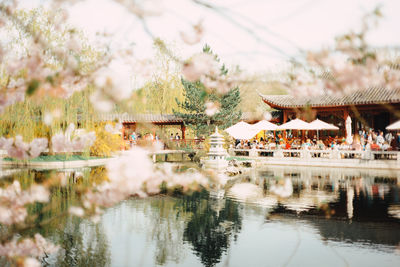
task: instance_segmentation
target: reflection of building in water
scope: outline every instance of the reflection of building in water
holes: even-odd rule
[[[324,220],[319,220],[311,219],[310,222],[319,232],[322,237],[329,240],[337,241],[354,242],[386,245],[395,246],[399,244],[400,237],[399,222],[367,222],[353,221],[349,223],[345,221],[335,220],[330,219]]]
[[[276,167],[274,166],[264,170],[260,170],[254,183],[264,189],[264,196],[250,201],[278,212],[284,212],[309,213],[330,217],[336,217],[359,220],[363,218],[388,218],[388,206],[391,200],[400,204],[400,196],[398,184],[398,172],[367,171],[350,169],[339,169],[299,167],[290,169],[283,167]],[[283,189],[285,182],[290,179],[291,193],[286,195],[278,194],[276,188],[278,183]],[[395,208],[392,208],[392,217],[396,214]],[[370,214],[366,214],[365,210],[374,211]],[[246,180],[243,175],[244,182],[253,182],[250,180]]]
[[[390,206],[389,204],[388,213],[389,215],[395,218],[400,219],[400,204],[391,204]]]
[[[380,173],[350,172],[345,171],[341,174],[330,170],[298,170],[284,170],[283,176],[293,176],[293,186],[296,193],[290,198],[280,201],[280,205],[276,206],[270,213],[272,219],[277,214],[286,218],[291,218],[295,220],[301,219],[306,221],[319,231],[320,235],[327,240],[379,244],[394,246],[398,245],[400,240],[400,192],[396,177],[391,173],[386,177]],[[320,206],[316,203],[327,203]],[[282,173],[281,169],[274,173]]]

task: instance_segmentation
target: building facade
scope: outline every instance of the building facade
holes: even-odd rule
[[[385,131],[386,126],[400,119],[400,89],[374,88],[356,91],[346,95],[334,95],[325,93],[321,95],[309,97],[298,97],[290,95],[260,95],[263,101],[272,108],[281,111],[280,117],[276,122],[284,123],[295,118],[299,118],[310,122],[312,120],[316,118],[334,124],[340,128],[339,135],[345,135],[345,121],[348,115],[352,120],[352,128],[354,132],[372,129]]]

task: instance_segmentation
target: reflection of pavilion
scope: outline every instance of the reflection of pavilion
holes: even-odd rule
[[[263,172],[264,177],[292,177],[294,192],[292,197],[280,200],[279,204],[271,208],[270,215],[278,214],[282,217],[297,220],[300,211],[300,218],[315,227],[323,238],[338,241],[367,243],[389,245],[398,245],[400,238],[400,220],[396,219],[400,215],[400,195],[398,185],[397,172],[367,171],[346,169],[298,168],[287,169],[282,167],[273,167]],[[326,203],[325,208],[316,209],[318,203]]]
[[[312,215],[302,215],[301,220],[317,229],[323,239],[344,242],[355,242],[364,244],[381,245],[398,246],[400,239],[400,222],[392,220],[386,221],[371,222],[361,221],[354,221],[350,222],[331,218],[330,220],[323,217],[316,217]],[[279,215],[285,219],[294,220],[298,220],[299,217],[288,214],[281,214]]]
[[[288,168],[276,166],[261,170],[254,181],[259,186],[264,187],[265,193],[263,197],[252,200],[255,204],[265,207],[276,213],[297,213],[308,214],[354,220],[391,220],[400,214],[397,202],[400,203],[400,195],[398,187],[398,172],[367,171],[354,169],[312,168],[300,167]],[[276,177],[283,187],[283,181],[290,179],[293,193],[289,197],[276,194],[271,188],[276,186]],[[388,214],[388,205],[392,205],[390,209],[391,213]],[[393,207],[392,202],[397,205]]]

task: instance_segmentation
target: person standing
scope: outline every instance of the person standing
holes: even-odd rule
[[[389,144],[390,144],[393,138],[393,136],[391,132],[388,132],[387,134],[386,132],[385,139],[388,143]]]
[[[137,139],[135,131],[134,130],[130,136],[131,146],[131,147],[135,145],[136,145],[136,139]]]
[[[376,139],[376,143],[381,147],[382,147],[385,141],[385,139],[383,135],[383,132],[381,131],[380,130],[379,134]]]

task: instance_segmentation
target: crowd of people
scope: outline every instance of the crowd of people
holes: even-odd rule
[[[145,143],[148,144],[154,142],[161,141],[160,138],[157,133],[153,134],[154,133],[137,133],[133,131],[124,139],[128,142],[129,142],[130,147],[132,147],[136,145]],[[172,132],[170,136],[170,141],[174,141],[179,142],[177,141],[181,140],[181,136],[177,133],[174,135]]]
[[[315,135],[313,138],[300,138],[292,136],[285,138],[279,133],[277,136],[269,135],[264,138],[255,138],[251,140],[236,140],[235,145],[235,149],[250,149],[254,148],[259,149],[296,149],[319,150],[382,150],[386,151],[393,150],[400,150],[400,133],[393,134],[389,132],[385,134],[381,131],[376,132],[372,130],[367,131],[363,130],[356,134],[351,136],[351,138],[341,137],[325,137],[319,141]]]

